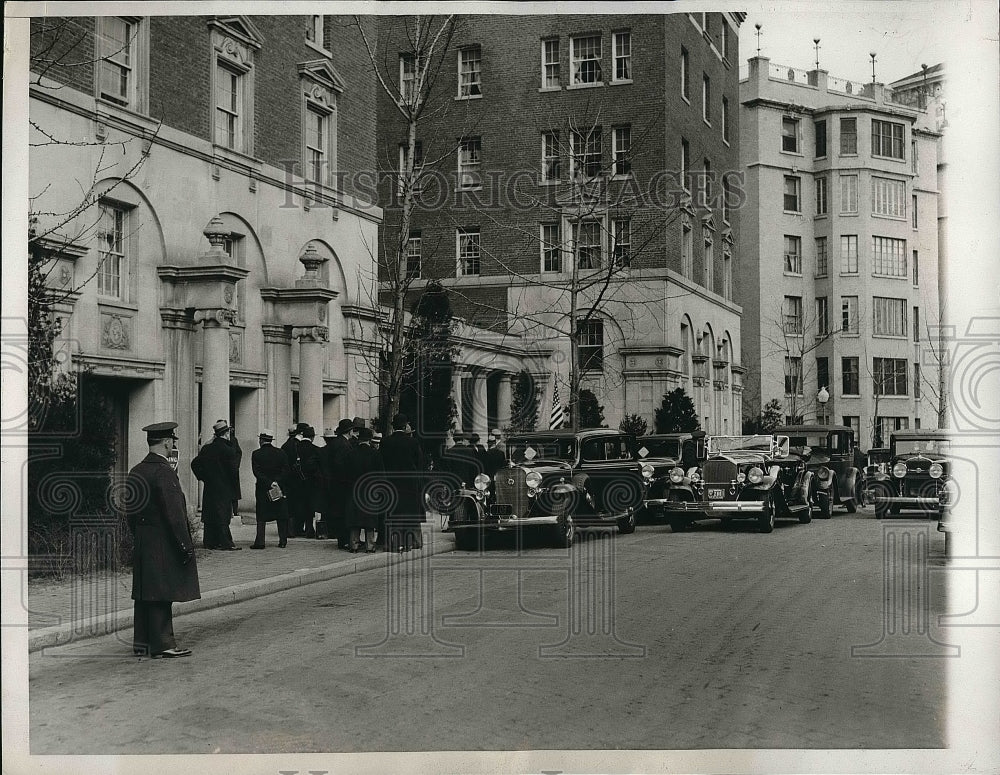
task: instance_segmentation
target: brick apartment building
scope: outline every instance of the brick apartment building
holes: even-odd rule
[[[554,390],[567,401],[571,287],[578,287],[578,311],[600,301],[581,341],[582,386],[595,391],[609,426],[616,427],[624,413],[638,413],[650,423],[664,393],[680,386],[693,398],[704,428],[713,433],[739,432],[741,415],[740,310],[733,296],[739,257],[738,191],[724,173],[738,170],[738,29],[743,13],[666,14],[662,15],[459,16],[440,64],[430,106],[419,124],[415,160],[424,170],[406,247],[414,296],[431,279],[447,287],[455,314],[478,333],[463,338],[453,390],[465,428],[481,432],[508,417],[511,375],[524,368],[534,374],[542,389],[540,425],[546,424]],[[390,96],[379,93],[377,157],[385,170],[403,167],[408,127]],[[412,48],[406,39],[408,17],[380,17],[379,44],[389,72],[399,60],[398,87],[409,88]],[[380,242],[384,249],[399,240],[398,182],[390,176],[381,182],[380,201],[386,210]],[[579,278],[600,278],[590,288],[580,288]]]
[[[189,460],[215,420],[227,416],[248,448],[262,426],[280,433],[297,419],[323,429],[344,416],[374,417],[377,405],[364,351],[373,338],[364,332],[375,318],[362,279],[373,276],[369,246],[376,244],[381,213],[373,193],[356,187],[354,173],[375,169],[375,97],[373,77],[357,31],[346,19],[320,16],[155,16],[32,19],[30,117],[33,125],[29,180],[32,211],[41,213],[35,226],[41,244],[55,252],[49,281],[67,294],[57,313],[65,320],[62,344],[76,366],[87,368],[116,406],[121,468],[126,470],[146,453],[143,425],[168,418],[180,422],[182,457]],[[243,506],[254,507],[248,453],[243,460]],[[196,492],[188,465],[178,467],[187,492]],[[60,142],[45,142],[43,131]]]
[[[745,169],[747,202],[741,235],[742,270],[736,294],[744,309],[743,356],[748,373],[746,406],[751,414],[770,399],[782,399],[786,415],[853,426],[864,449],[888,438],[892,429],[936,426],[936,327],[941,323],[939,300],[939,126],[937,110],[928,110],[903,89],[898,96],[880,83],[861,84],[834,77],[823,70],[804,71],[757,57],[749,60],[749,77],[740,84],[741,159]],[[822,386],[831,396],[825,405],[816,399]]]

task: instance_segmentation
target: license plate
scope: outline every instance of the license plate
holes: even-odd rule
[[[496,504],[490,507],[490,512],[492,516],[510,516],[512,513],[512,506],[509,504]]]
[[[724,498],[725,494],[725,490],[722,488],[709,488],[708,491],[709,498],[713,500],[720,500]]]

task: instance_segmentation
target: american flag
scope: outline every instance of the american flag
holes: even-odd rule
[[[559,399],[558,390],[558,384],[554,381],[553,388],[553,396],[549,424],[549,429],[553,430],[561,428],[566,423],[566,411]]]

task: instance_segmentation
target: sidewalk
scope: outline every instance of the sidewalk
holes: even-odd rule
[[[352,554],[337,549],[336,541],[299,538],[289,539],[287,548],[279,549],[275,522],[268,524],[264,550],[249,550],[257,529],[254,524],[242,524],[234,518],[231,528],[236,545],[242,547],[242,551],[215,551],[198,549],[196,558],[202,599],[173,605],[176,616],[234,603],[302,585],[383,566],[388,562],[405,562],[418,555],[453,550],[455,541],[451,535],[441,533],[435,520],[424,523],[424,549],[401,554]],[[83,638],[101,635],[132,627],[131,569],[123,573],[107,573],[51,579],[30,579],[27,584],[29,652]]]

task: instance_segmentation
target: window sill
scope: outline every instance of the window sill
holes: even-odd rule
[[[840,331],[840,336],[848,338],[859,338],[860,336],[859,332]]]
[[[895,340],[902,341],[908,341],[909,337],[907,334],[899,335],[871,334],[873,339]]]
[[[333,55],[332,52],[319,45],[313,41],[307,38],[305,41],[306,46],[316,51],[324,56],[331,59]]]
[[[829,279],[829,275],[828,274],[824,274],[822,275],[816,275],[815,274],[814,279],[820,280],[821,279],[826,280],[824,279]]]
[[[603,81],[598,81],[596,82],[588,83],[568,84],[565,88],[569,90],[596,88],[602,87],[605,85]]]
[[[855,158],[859,157],[857,153],[849,153],[841,152],[837,155],[842,158]]]
[[[793,215],[801,217],[803,215],[802,211],[790,210],[783,210],[783,214]]]
[[[780,149],[779,153],[790,156],[794,156],[800,158],[805,158],[803,153],[798,151],[791,151],[783,149]]]
[[[111,308],[119,310],[138,313],[139,308],[138,304],[131,303],[112,297],[106,297],[98,296],[97,299],[98,306],[101,308]]]
[[[254,157],[243,152],[228,148],[213,142],[213,155],[218,158],[233,163],[259,170],[263,167],[263,160]]]
[[[852,393],[850,394],[841,394],[840,398],[845,399],[860,399],[861,395],[858,393]]]
[[[838,274],[842,278],[852,278],[850,277],[856,278],[860,277],[859,272],[842,272]]]
[[[873,153],[871,155],[873,159],[877,159],[902,163],[906,162],[905,158],[900,158],[880,155]]]
[[[539,88],[537,92],[542,93],[558,92],[563,90],[563,88],[560,84],[555,86],[544,86]]]
[[[709,119],[706,119],[703,115],[703,122],[706,126],[711,127],[712,125]]]
[[[691,104],[689,97],[688,97],[683,94],[679,95],[683,101],[689,105]]]
[[[791,277],[802,278],[803,276],[801,272],[797,273],[795,272],[783,271],[783,275],[787,277]]]
[[[824,220],[828,218],[828,213],[818,213],[814,215],[814,220]]]
[[[723,142],[725,146],[730,147],[731,147],[731,145],[729,141],[724,137],[723,138]]]
[[[881,219],[902,222],[907,220],[907,216],[905,215],[900,216],[884,214],[876,213],[871,213],[871,217]]]
[[[626,85],[630,85],[634,83],[633,79],[625,79],[621,80],[612,80],[609,85],[612,86]]]
[[[455,97],[455,101],[462,101],[482,99],[483,95],[481,94],[469,95],[459,95]]]
[[[98,118],[113,117],[129,124],[140,127],[150,132],[155,131],[161,123],[144,112],[135,108],[124,106],[99,97],[95,99],[96,111]]]
[[[871,276],[874,278],[882,279],[899,280],[909,280],[908,276],[904,275],[893,275],[879,274],[873,273]]]
[[[860,213],[856,212],[841,212],[840,215],[842,217],[858,217]]]

